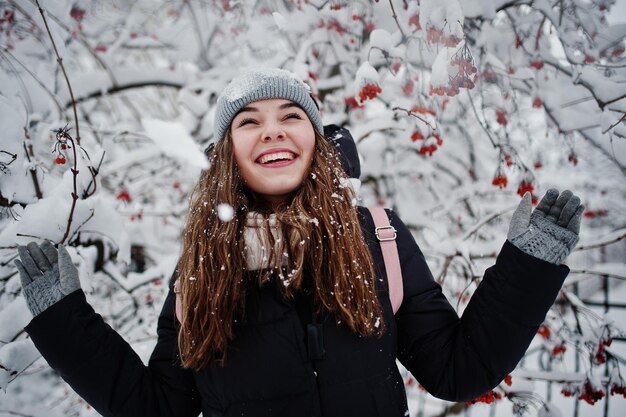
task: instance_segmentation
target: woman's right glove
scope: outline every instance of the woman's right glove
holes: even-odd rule
[[[579,232],[584,206],[580,204],[580,198],[576,196],[568,189],[561,193],[555,189],[549,189],[531,214],[532,206],[530,193],[526,193],[512,217],[507,237],[510,242],[521,250],[530,255],[554,264],[560,265],[574,248],[579,238]]]
[[[31,242],[26,246],[18,246],[18,253],[21,260],[15,260],[14,262],[19,272],[24,296],[29,309],[34,316],[36,316],[71,293],[81,288],[77,269],[74,265],[70,256],[64,246],[60,245],[58,250],[48,241],[44,241],[39,247],[35,242]]]

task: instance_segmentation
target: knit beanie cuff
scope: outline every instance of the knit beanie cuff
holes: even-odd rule
[[[310,87],[289,70],[275,69],[257,69],[245,72],[232,80],[222,92],[217,101],[214,126],[214,137],[216,141],[221,140],[228,130],[233,119],[240,110],[248,104],[256,101],[277,98],[287,99],[299,105],[306,113],[315,129],[323,136],[323,126],[319,111],[311,95]]]

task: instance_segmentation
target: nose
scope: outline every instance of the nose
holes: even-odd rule
[[[284,139],[284,134],[283,130],[279,124],[275,123],[268,123],[262,134],[262,140],[265,142],[276,140],[280,140]]]

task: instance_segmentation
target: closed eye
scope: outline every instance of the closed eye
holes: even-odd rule
[[[249,118],[245,118],[238,123],[238,127],[240,127],[250,123],[257,123],[255,119]]]
[[[302,116],[300,114],[296,113],[290,113],[285,116],[285,119],[293,118],[302,120]]]

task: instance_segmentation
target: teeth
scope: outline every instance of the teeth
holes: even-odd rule
[[[290,160],[294,159],[294,155],[292,153],[288,152],[275,152],[277,153],[268,154],[264,155],[258,159],[259,163],[264,164],[268,163],[273,161],[287,159],[285,160]]]

